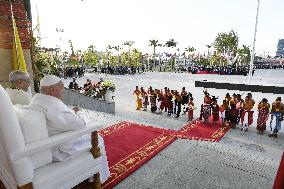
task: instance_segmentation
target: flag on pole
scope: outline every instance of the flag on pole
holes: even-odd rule
[[[12,13],[13,30],[14,31],[13,46],[13,69],[16,70],[20,70],[24,72],[27,72],[27,70],[26,66],[23,52],[19,36],[15,20]]]

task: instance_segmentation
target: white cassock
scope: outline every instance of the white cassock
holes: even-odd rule
[[[43,111],[46,117],[49,136],[53,136],[67,131],[71,131],[83,129],[86,125],[84,120],[82,118],[75,114],[75,112],[66,106],[62,101],[55,97],[38,93],[32,98],[30,105],[32,109],[37,108]],[[56,147],[52,149],[53,161],[64,161],[73,157],[81,153],[81,152],[90,150],[91,146],[91,139],[90,135],[85,135],[75,140],[69,141]],[[100,173],[100,179],[102,183],[105,182],[110,175],[104,143],[104,142],[101,136],[98,136],[98,142],[101,154],[102,170]]]
[[[21,89],[18,89],[6,88],[6,92],[7,92],[10,98],[13,105],[18,104],[24,105],[28,105],[30,102],[32,98],[31,94],[30,94],[26,92]]]

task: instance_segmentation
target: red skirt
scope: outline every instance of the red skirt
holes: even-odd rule
[[[241,119],[242,126],[243,124],[245,120],[244,121],[245,115],[245,113],[248,113],[248,125],[251,125],[253,122],[253,115],[254,111],[249,111],[243,110],[242,112]]]

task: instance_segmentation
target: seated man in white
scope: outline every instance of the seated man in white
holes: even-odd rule
[[[22,71],[18,70],[15,71],[12,71],[9,75],[9,81],[11,82],[11,86],[10,88],[6,88],[6,90],[11,100],[12,104],[18,104],[25,105],[29,104],[32,97],[31,93],[27,92],[30,88],[30,78],[28,74]]]
[[[63,99],[64,85],[60,78],[53,75],[47,75],[41,80],[40,85],[40,93],[35,94],[31,101],[29,107],[36,110],[41,111],[45,114],[47,123],[47,127],[49,136],[53,136],[67,131],[71,131],[83,129],[86,125],[84,120],[75,113],[79,111],[78,107],[73,108],[73,110],[68,108],[62,101]],[[73,157],[77,155],[86,150],[90,150],[91,146],[91,139],[89,134],[77,139],[60,145],[52,150],[53,161],[64,161]],[[99,146],[101,154],[101,158],[103,167],[102,171],[100,173],[100,179],[102,183],[106,181],[110,174],[103,139],[99,136],[98,138],[99,142]]]

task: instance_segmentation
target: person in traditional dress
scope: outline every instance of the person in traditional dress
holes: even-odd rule
[[[209,119],[211,112],[211,106],[212,100],[209,93],[208,93],[206,89],[205,91],[203,91],[205,96],[204,97],[204,101],[202,105],[201,106],[200,118],[198,119],[203,120],[204,123],[209,123]]]
[[[228,115],[230,106],[230,102],[232,98],[231,97],[229,93],[228,92],[225,96],[224,101],[225,99],[225,103],[223,107],[224,108],[227,108],[225,109],[224,109],[226,122],[230,121],[228,120],[229,116]]]
[[[136,86],[136,88],[134,92],[133,93],[136,97],[136,110],[140,110],[142,107],[141,91],[140,91],[138,86]]]
[[[211,104],[213,119],[213,125],[216,125],[219,120],[219,105],[217,103],[217,99],[214,97],[212,101],[213,101],[212,106]]]
[[[9,75],[9,80],[11,84],[11,87],[6,88],[6,90],[11,100],[12,104],[17,104],[26,105],[30,103],[32,97],[31,92],[30,90],[29,92],[30,86],[30,79],[29,75],[25,72],[18,70],[14,71],[12,71]]]
[[[188,121],[192,121],[193,119],[193,113],[194,109],[195,109],[193,100],[195,100],[191,97],[189,100],[188,105]]]
[[[225,112],[227,108],[227,104],[226,100],[223,100],[223,102],[219,109],[221,114],[222,123],[222,127],[225,126],[226,122],[227,118],[226,120],[225,114],[226,116]]]
[[[183,112],[186,112],[186,108],[189,101],[189,98],[188,93],[185,89],[185,87],[182,87],[182,90],[180,94],[181,94],[182,101],[181,101]]]
[[[278,132],[281,128],[281,122],[283,121],[284,111],[284,105],[281,101],[281,97],[277,97],[275,101],[272,103],[271,116],[270,126],[271,130],[271,135],[270,133],[269,137],[273,137],[278,138]]]
[[[230,124],[230,127],[234,129],[234,127],[235,129],[238,122],[239,111],[236,107],[236,104],[234,103],[232,103],[229,110],[228,115],[228,120]]]
[[[150,101],[151,112],[154,113],[155,113],[156,109],[157,111],[156,100],[156,96],[155,92],[151,86],[150,86],[148,90],[148,94]]]
[[[163,94],[162,105],[161,104],[162,107],[165,111],[166,113],[168,110],[168,105],[169,107],[168,102],[168,91],[167,93],[168,89],[169,88],[165,87],[164,90]]]
[[[230,101],[232,98],[228,92],[225,96],[225,100],[227,101],[228,105],[230,105]]]
[[[238,123],[240,122],[242,113],[243,111],[243,104],[244,100],[242,99],[242,95],[241,94],[237,94],[237,101],[236,108],[239,110]]]
[[[86,127],[86,123],[78,114],[79,110],[80,111],[79,107],[74,107],[73,109],[69,109],[63,102],[64,85],[60,78],[56,76],[52,75],[46,75],[40,82],[40,93],[35,94],[30,103],[28,107],[35,110],[43,112],[45,116],[46,120],[48,133],[50,137],[69,131],[81,130]],[[85,135],[75,140],[68,141],[53,148],[52,147],[52,151],[53,161],[64,161],[72,158],[82,153],[82,152],[89,151],[91,147],[91,139],[90,135]],[[102,169],[100,172],[100,179],[102,183],[105,182],[110,175],[104,142],[102,137],[98,135],[98,145],[101,154],[100,158]]]
[[[168,102],[167,103],[168,108],[167,112],[168,110],[168,112],[167,116],[171,116],[172,113],[173,115],[173,95],[170,90],[169,88],[167,91],[168,100],[167,98]]]
[[[155,89],[157,96],[157,114],[162,114],[162,111],[164,107],[163,100],[164,102],[163,97],[162,90],[159,91],[158,88],[156,91]]]
[[[175,98],[175,102],[176,116],[175,118],[178,118],[180,116],[181,110],[181,106],[182,98],[178,91],[175,91],[175,96],[174,94]]]
[[[241,118],[242,123],[242,127],[241,130],[246,132],[248,131],[248,127],[253,123],[253,113],[254,113],[252,109],[253,109],[255,102],[252,98],[252,94],[250,93],[248,93],[246,97],[244,102],[243,103],[243,110]]]
[[[146,91],[145,91],[143,87],[141,87],[140,91],[141,89],[142,103],[143,107],[143,111],[147,111],[147,107],[149,103],[148,99],[148,95]]]
[[[265,98],[264,97],[260,103],[259,101],[258,108],[258,114],[257,125],[256,130],[257,128],[258,134],[264,135],[263,134],[263,133],[266,129],[266,123],[268,119],[269,115],[269,112],[270,104],[269,104],[267,99]]]
[[[238,96],[234,93],[231,98],[229,102],[229,104],[230,106],[234,104],[235,106],[238,102],[237,97]]]

